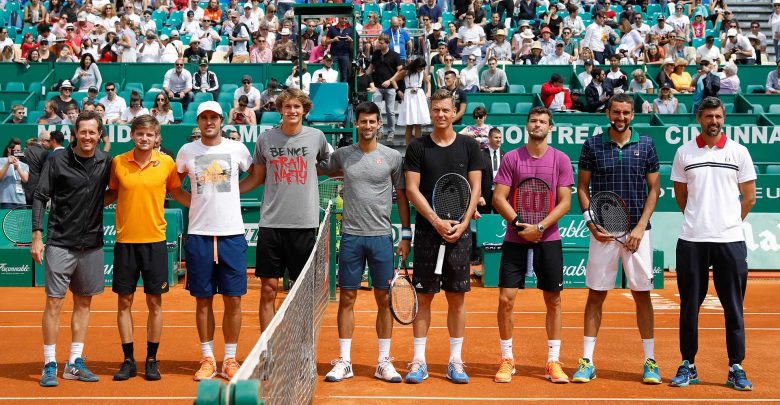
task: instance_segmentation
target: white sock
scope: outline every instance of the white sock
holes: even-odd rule
[[[227,343],[224,345],[225,349],[224,359],[232,358],[236,358],[237,347],[237,343],[235,343],[229,344]]]
[[[71,349],[70,353],[69,362],[71,364],[73,364],[77,358],[81,358],[83,353],[84,345],[84,343],[78,343],[74,342],[72,343],[71,344]]]
[[[378,355],[378,361],[380,362],[390,357],[390,353],[391,339],[383,339],[379,338],[378,341],[379,354]]]
[[[56,344],[51,344],[53,345],[45,345],[43,346],[44,352],[44,365],[49,363],[52,362],[56,362]]]
[[[589,360],[593,361],[593,354],[595,347],[596,341],[596,337],[585,336],[584,339],[583,353],[582,357]]]
[[[351,362],[351,355],[350,353],[351,349],[351,345],[352,339],[339,339],[340,355],[341,359],[347,362]]]
[[[512,349],[513,342],[512,338],[506,339],[508,340],[499,339],[500,348],[501,354],[501,359],[513,359],[513,347]]]
[[[642,343],[645,357],[647,359],[654,359],[654,339],[650,338],[652,339],[642,339]]]
[[[202,342],[200,343],[202,355],[203,358],[209,357],[213,358],[214,357],[213,348],[213,341],[210,341],[206,342]]]
[[[560,361],[560,354],[561,340],[548,340],[548,361]]]
[[[414,353],[413,360],[416,361],[425,362],[425,353],[426,347],[427,337],[418,338],[414,337]]]
[[[456,338],[450,337],[450,353],[449,362],[462,362],[461,354],[462,350],[463,338]]]
[[[689,367],[690,369],[694,369],[695,368],[695,364],[691,363],[689,363]]]

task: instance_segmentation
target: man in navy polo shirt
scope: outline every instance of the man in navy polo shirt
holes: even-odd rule
[[[330,45],[330,54],[337,65],[340,72],[340,81],[349,83],[351,62],[352,56],[354,30],[348,23],[348,17],[340,17],[337,25],[331,26],[326,35],[325,45]]]
[[[606,192],[616,192],[626,203],[629,209],[631,231],[623,246],[609,234],[602,232],[586,217],[591,234],[587,267],[586,284],[589,289],[584,318],[583,354],[573,378],[573,382],[585,383],[596,377],[593,354],[602,316],[602,306],[609,290],[614,288],[618,267],[618,258],[622,259],[624,273],[636,304],[637,312],[636,316],[645,357],[642,381],[648,384],[660,384],[661,380],[654,354],[654,343],[653,308],[650,295],[653,285],[637,263],[632,253],[636,252],[646,264],[652,267],[652,250],[650,238],[650,218],[656,206],[660,194],[659,161],[652,139],[631,129],[630,124],[634,116],[634,102],[631,95],[623,93],[612,97],[607,105],[606,112],[610,125],[606,133],[595,135],[587,139],[582,149],[579,162],[578,185],[578,195],[580,206],[585,210],[589,207],[591,193]]]
[[[702,133],[678,149],[674,159],[671,176],[677,204],[685,214],[676,249],[677,281],[680,298],[680,319],[679,328],[680,350],[683,361],[671,383],[672,386],[682,387],[700,382],[694,362],[698,347],[698,311],[708,291],[709,267],[712,266],[713,280],[724,313],[729,370],[726,385],[740,391],[752,391],[752,386],[740,364],[745,359],[745,336],[743,306],[748,274],[747,253],[742,223],[756,202],[756,174],[750,154],[746,147],[728,139],[721,129],[725,120],[725,110],[722,101],[714,96],[703,99],[696,114]]]

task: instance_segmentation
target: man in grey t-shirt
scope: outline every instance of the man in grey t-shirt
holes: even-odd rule
[[[482,72],[481,78],[481,87],[480,91],[485,92],[504,92],[507,84],[507,78],[506,73],[502,70],[498,70],[497,67],[498,62],[496,58],[491,56],[488,61],[489,70]]]
[[[412,238],[408,202],[405,192],[405,182],[400,153],[377,142],[377,134],[381,126],[380,111],[377,105],[371,102],[362,102],[355,109],[355,126],[358,130],[358,143],[338,149],[331,157],[327,171],[331,175],[344,175],[344,199],[342,231],[339,253],[339,271],[340,299],[338,322],[340,357],[333,362],[334,367],[326,376],[326,381],[336,382],[353,376],[350,353],[354,322],[354,305],[364,269],[367,261],[372,280],[378,311],[376,324],[379,350],[378,363],[374,376],[388,382],[401,382],[401,377],[392,365],[390,354],[390,343],[393,323],[388,302],[389,283],[393,276],[393,241],[391,219],[393,186],[396,190],[399,214],[402,224],[401,239],[396,252],[404,261],[408,255]]]
[[[297,280],[314,246],[319,219],[317,166],[326,164],[330,154],[330,148],[322,131],[302,125],[304,118],[313,105],[307,95],[298,89],[287,89],[276,98],[277,110],[282,114],[282,124],[265,132],[258,138],[249,175],[240,182],[240,193],[246,193],[261,184],[265,185],[258,236],[256,275],[262,279],[260,307],[260,318],[261,330],[265,330],[274,315],[274,306],[279,278],[283,277],[286,269],[291,280]]]

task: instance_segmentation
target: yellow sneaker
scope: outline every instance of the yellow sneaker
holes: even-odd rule
[[[194,379],[196,381],[211,379],[217,375],[217,368],[215,359],[212,357],[204,357],[200,363],[201,365],[199,369],[195,374]]]
[[[234,358],[228,358],[223,361],[222,370],[221,376],[226,379],[230,380],[236,373],[240,367],[240,363]]]
[[[506,383],[511,382],[513,376],[516,372],[513,359],[500,359],[499,369],[495,376],[494,381],[498,383]]]
[[[546,367],[545,378],[550,381],[554,383],[569,383],[569,378],[562,369],[563,364],[558,361],[547,361]]]

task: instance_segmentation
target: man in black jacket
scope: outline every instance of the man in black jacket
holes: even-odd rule
[[[103,256],[103,207],[104,191],[109,181],[112,159],[108,154],[97,148],[98,142],[104,131],[101,118],[95,111],[81,113],[75,123],[77,145],[50,157],[45,164],[34,194],[32,222],[33,236],[31,251],[32,259],[41,265],[45,255],[45,285],[47,298],[42,323],[44,342],[44,368],[39,384],[45,387],[57,386],[57,366],[55,350],[59,328],[59,316],[68,288],[73,292],[72,337],[70,357],[65,366],[63,378],[93,383],[100,379],[84,365],[83,348],[89,321],[91,297],[104,291]],[[50,200],[51,206],[48,222],[48,236],[45,251],[42,239],[43,219],[46,206]]]
[[[693,79],[691,83],[694,88],[692,113],[696,114],[699,104],[708,97],[716,97],[720,89],[720,78],[718,75],[711,73],[712,66],[710,60],[702,59],[697,74]]]
[[[482,195],[479,200],[477,210],[482,214],[491,214],[496,213],[493,208],[492,204],[492,200],[494,185],[493,180],[498,171],[502,159],[505,153],[501,150],[501,146],[503,139],[501,131],[497,128],[493,128],[489,131],[488,140],[488,147],[483,150],[483,163],[481,191]]]
[[[199,70],[193,74],[193,79],[192,88],[194,93],[209,92],[213,95],[213,99],[216,101],[219,94],[219,83],[216,74],[212,71],[208,70],[208,62],[205,58],[200,60],[199,65]]]
[[[619,88],[625,84],[626,80],[625,76],[615,79],[610,79],[606,77],[606,73],[600,68],[593,68],[591,73],[592,77],[592,82],[585,88],[585,94],[588,110],[591,112],[603,112],[609,100],[614,94],[614,89]]]
[[[49,153],[50,133],[43,131],[38,134],[38,139],[39,143],[31,145],[25,149],[24,153],[25,161],[29,168],[28,180],[23,186],[27,205],[32,205],[34,191],[44,165]]]

